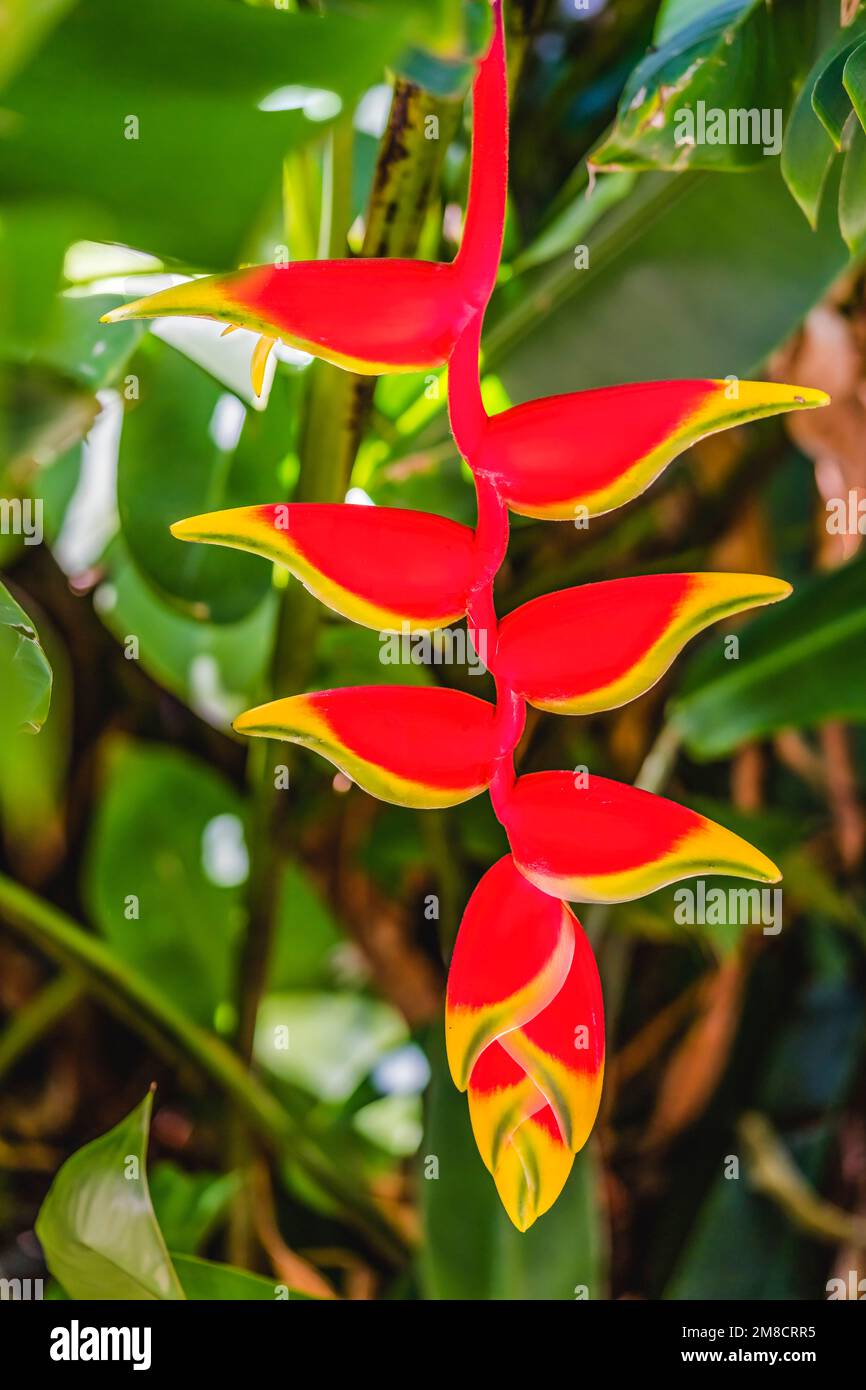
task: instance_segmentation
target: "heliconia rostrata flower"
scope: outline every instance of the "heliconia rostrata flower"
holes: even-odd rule
[[[449,807],[487,790],[512,850],[486,873],[467,904],[451,962],[446,1001],[446,1048],[454,1083],[467,1094],[474,1136],[512,1223],[523,1231],[554,1203],[595,1121],[602,1087],[604,1030],[600,981],[592,951],[566,900],[606,903],[630,900],[685,877],[715,872],[774,883],[780,876],[773,863],[735,834],[671,801],[594,775],[560,771],[515,776],[513,753],[524,727],[526,703],[561,714],[590,714],[628,703],[658,681],[688,639],[719,618],[786,597],[788,584],[761,576],[723,573],[654,575],[590,584],[537,598],[497,622],[492,587],[508,545],[508,511],[549,520],[598,515],[634,499],[688,446],[713,431],[770,414],[827,403],[822,392],[768,383],[696,380],[635,384],[535,400],[488,418],[478,382],[481,325],[501,257],[507,186],[508,106],[501,3],[493,0],[494,36],[474,82],[470,189],[461,246],[453,264],[355,259],[255,267],[187,282],[111,312],[109,320],[178,314],[205,316],[260,331],[253,376],[259,390],[268,350],[279,339],[345,368],[373,374],[449,366],[449,416],[456,444],[474,474],[479,514],[475,530],[431,514],[340,504],[282,504],[236,508],[177,522],[177,537],[245,549],[285,566],[321,601],[352,621],[385,631],[433,630],[468,616],[497,687],[495,705],[453,690],[388,685],[289,695],[239,716],[236,730],[313,747],[375,797],[411,808]]]

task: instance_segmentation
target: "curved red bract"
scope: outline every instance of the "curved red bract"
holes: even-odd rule
[[[381,799],[402,805],[429,809],[457,804],[485,790],[495,773],[499,752],[494,706],[460,691],[425,687],[367,686],[342,688],[279,699],[244,713],[233,722],[239,732],[304,744],[325,757],[355,781]]]
[[[826,404],[823,393],[769,383],[701,379],[611,387],[529,402],[489,418],[482,400],[478,369],[483,314],[495,283],[502,242],[507,190],[508,110],[501,2],[493,0],[494,39],[474,81],[470,190],[461,247],[452,265],[402,260],[348,260],[259,267],[189,282],[111,312],[110,321],[169,313],[203,315],[252,327],[264,335],[253,359],[254,385],[260,391],[268,352],[278,337],[343,367],[373,374],[447,364],[450,429],[474,476],[479,513],[475,531],[422,513],[315,504],[241,508],[188,519],[172,528],[179,538],[245,548],[285,566],[338,614],[379,629],[439,627],[467,613],[496,684],[496,706],[454,690],[372,686],[289,696],[245,713],[234,724],[240,732],[293,740],[314,748],[378,798],[421,808],[453,805],[487,788],[512,850],[480,880],[465,910],[448,976],[446,1046],[454,1081],[467,1093],[475,1138],[512,1222],[523,1231],[554,1203],[596,1118],[603,1076],[604,1030],[600,981],[592,950],[565,898],[609,903],[642,895],[678,878],[710,871],[775,882],[776,866],[738,836],[672,801],[577,770],[516,777],[513,756],[528,702],[555,712],[586,715],[632,700],[659,679],[686,641],[717,618],[784,597],[789,586],[761,575],[654,575],[583,586],[538,598],[498,622],[492,584],[508,547],[508,509],[531,517],[575,520],[611,510],[639,495],[677,455],[705,434],[769,414]]]
[[[294,503],[236,508],[186,519],[171,526],[178,539],[224,545],[256,553],[288,568],[321,601],[345,617],[375,630],[433,629],[445,626],[463,617],[478,565],[473,530],[439,515],[406,510],[344,504]]]
[[[537,773],[518,778],[509,797],[504,822],[517,866],[536,886],[559,897],[586,902],[617,902],[631,900],[685,877],[708,874],[725,874],[766,882],[776,882],[780,876],[775,864],[737,835],[705,817],[663,797],[577,769],[574,773],[556,771]]]
[[[253,330],[272,340],[279,340],[351,371],[366,374],[417,371],[444,365],[473,311],[463,296],[461,279],[454,265],[405,260],[357,259],[256,266],[226,275],[198,278],[156,293],[106,314],[106,321],[177,315],[204,317]]]
[[[791,592],[788,583],[763,576],[721,573],[640,576],[589,584],[539,597],[506,616],[500,623],[496,672],[528,702],[540,708],[563,714],[588,714],[617,707],[645,692],[662,676],[688,640],[710,624],[742,610],[778,601]]]
[[[706,434],[768,415],[826,404],[827,398],[822,392],[770,383],[702,379],[643,383],[597,389],[533,401],[490,417],[471,465],[490,478],[511,511],[534,518],[572,521],[608,512],[640,495],[675,457]]]

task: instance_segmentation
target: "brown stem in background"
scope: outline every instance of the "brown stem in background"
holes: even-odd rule
[[[861,862],[866,842],[866,819],[858,798],[857,777],[851,753],[848,731],[842,722],[831,721],[820,728],[819,735],[825,759],[828,800],[834,824],[835,835],[841,861],[845,869],[851,871]]]

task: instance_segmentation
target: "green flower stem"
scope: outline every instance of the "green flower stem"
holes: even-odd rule
[[[349,1223],[358,1228],[383,1256],[396,1262],[405,1258],[405,1242],[371,1200],[340,1172],[258,1078],[250,1074],[238,1055],[217,1037],[195,1024],[154,984],[125,963],[120,962],[100,939],[84,930],[65,914],[4,875],[0,874],[0,914],[4,922],[67,970],[80,986],[99,998],[109,1011],[131,1025],[150,1045],[192,1067],[220,1088],[249,1125],[280,1159],[298,1165]]]

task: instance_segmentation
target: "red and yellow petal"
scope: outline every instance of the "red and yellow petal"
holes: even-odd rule
[[[586,715],[620,706],[645,692],[660,679],[687,641],[715,621],[748,608],[776,602],[791,593],[790,584],[774,578],[743,574],[710,573],[702,574],[653,575],[599,582],[545,595],[518,608],[501,622],[497,655],[497,673],[534,706],[559,714]]]
[[[461,1089],[466,1089],[473,1133],[481,1158],[490,1172],[494,1174],[517,1128],[529,1117],[547,1106],[547,1100],[520,1064],[515,1061],[499,1041],[493,1040],[477,1058],[468,1081]]]
[[[672,801],[608,779],[583,773],[547,772],[520,777],[512,790],[504,822],[517,866],[535,886],[556,897],[589,902],[619,902],[634,899],[683,878],[705,874],[733,875],[766,883],[777,882],[781,876],[773,862],[733,832]]]
[[[574,953],[565,981],[556,996],[528,1022],[500,1038],[501,1045],[532,1081],[555,1115],[561,1136],[567,1148],[576,1153],[583,1147],[595,1123],[602,1094],[605,1050],[604,1013],[600,977],[592,949],[578,921],[573,917]]]
[[[483,1050],[498,1036],[529,1021],[555,997],[566,980],[574,953],[574,916],[564,904],[536,890],[515,868],[510,855],[504,856],[483,876],[470,898],[460,926],[449,971],[446,999],[446,1048],[452,1076],[460,1091],[465,1089],[472,1069]]]
[[[322,602],[345,617],[374,630],[400,630],[405,623],[414,631],[444,627],[464,616],[475,569],[474,533],[471,529],[440,516],[409,510],[340,504],[294,503],[235,508],[194,517],[173,524],[172,533],[180,539],[218,544],[249,551],[286,566]]]
[[[601,986],[592,950],[571,910],[523,879],[508,855],[491,868],[474,891],[461,924],[450,969],[446,999],[446,1045],[453,1078],[460,1089],[466,1088],[475,1141],[513,1223],[523,1231],[554,1203],[570,1171],[573,1155],[589,1136],[600,1102],[604,1059],[604,1030]]]
[[[702,379],[617,386],[531,401],[492,417],[474,468],[488,475],[510,508],[520,514],[540,519],[573,520],[580,514],[600,515],[622,505],[642,493],[675,457],[703,437],[721,429],[777,413],[826,405],[829,398],[821,391],[771,383]]]
[[[386,372],[412,372],[443,365],[472,313],[460,276],[453,265],[412,260],[359,258],[255,266],[224,275],[200,277],[160,291],[113,310],[103,317],[105,322],[178,315],[208,318],[257,331],[268,341],[263,358],[277,339],[352,372],[377,375]],[[264,364],[260,353],[253,382],[259,392],[261,388]]]
[[[552,1109],[545,1107],[525,1121],[514,1134],[493,1176],[500,1198],[511,1221],[523,1233],[542,1215],[552,1207],[562,1192],[574,1162],[574,1153],[563,1143]]]
[[[498,1042],[494,1042],[482,1054],[473,1070],[469,1086],[469,1100],[473,1129],[482,1154],[494,1147],[498,1159],[491,1169],[499,1196],[512,1223],[521,1231],[527,1230],[558,1198],[571,1170],[575,1155],[563,1140],[554,1112]]]
[[[458,691],[420,687],[372,686],[343,688],[280,699],[243,713],[233,723],[238,732],[299,743],[321,754],[365,790],[384,801],[418,809],[454,806],[480,793],[488,786],[496,767],[497,747],[494,706]]]

